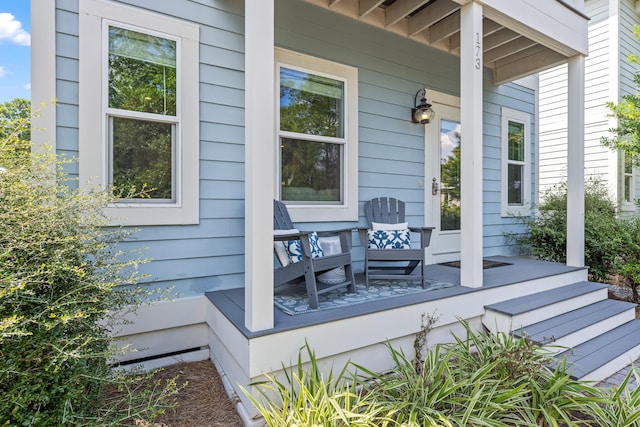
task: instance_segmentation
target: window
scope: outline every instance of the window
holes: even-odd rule
[[[276,49],[276,73],[278,93],[277,148],[278,167],[276,192],[281,201],[286,203],[294,221],[322,221],[357,220],[357,70],[351,67],[288,51]]]
[[[143,194],[135,193],[131,196],[141,203],[159,201],[175,201],[175,157],[177,118],[176,62],[178,51],[178,40],[147,34],[110,24],[104,26],[108,40],[107,126],[109,159],[108,182],[119,193],[132,190]]]
[[[530,179],[530,115],[523,112],[502,108],[502,129],[501,133],[502,147],[502,215],[528,215],[530,211],[530,200],[531,196]]]
[[[635,191],[633,165],[633,157],[623,152],[620,155],[621,163],[623,167],[622,174],[622,189],[621,193],[622,197],[621,210],[628,211],[635,211]]]
[[[79,81],[80,185],[112,187],[118,201],[105,212],[114,218],[114,222],[130,225],[192,224],[199,222],[199,107],[198,103],[199,29],[195,25],[139,9],[100,0],[80,1],[80,77]]]

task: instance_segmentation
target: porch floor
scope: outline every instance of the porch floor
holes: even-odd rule
[[[483,269],[483,286],[478,288],[460,287],[460,268],[436,264],[428,266],[426,275],[428,279],[457,285],[452,287],[390,298],[385,300],[378,300],[350,306],[312,312],[291,316],[286,314],[274,306],[274,328],[265,331],[251,332],[244,327],[244,288],[239,288],[206,292],[206,296],[227,319],[247,338],[252,338],[344,319],[396,308],[478,291],[489,288],[503,286],[525,281],[586,269],[586,267],[570,267],[563,264],[541,261],[523,257],[494,256],[485,258],[485,260],[510,264],[503,266]],[[356,278],[357,284],[364,283],[364,277],[358,274]]]

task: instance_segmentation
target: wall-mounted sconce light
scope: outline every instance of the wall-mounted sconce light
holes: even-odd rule
[[[427,124],[434,118],[435,114],[434,110],[431,108],[431,104],[428,103],[426,97],[426,90],[421,88],[416,94],[414,98],[414,103],[415,107],[411,109],[412,117],[412,122],[416,123]],[[421,95],[420,104],[417,104],[418,96]]]

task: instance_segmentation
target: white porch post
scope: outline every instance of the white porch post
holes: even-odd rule
[[[275,133],[274,52],[274,0],[245,0],[245,327],[251,331],[263,330],[272,328],[274,323],[273,314],[273,196],[274,150],[273,137]]]
[[[482,28],[483,10],[481,5],[473,1],[461,7],[460,23],[461,31],[460,51],[461,81],[460,92],[462,141],[461,146],[461,285],[468,287],[480,287],[483,283],[482,259],[483,255],[483,200],[482,196],[483,184],[482,156],[483,146],[483,128],[482,124],[483,108],[483,69],[482,46],[483,26]]]
[[[585,80],[584,76],[585,68],[585,58],[580,54],[569,59],[568,64],[568,138],[567,191],[567,265],[579,267],[584,266],[584,142]]]

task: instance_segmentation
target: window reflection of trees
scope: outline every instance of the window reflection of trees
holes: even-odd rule
[[[176,53],[176,42],[170,40],[116,27],[109,27],[109,40],[108,73],[109,78],[108,95],[108,105],[110,109],[121,110],[124,116],[129,112],[157,114],[160,120],[167,116],[173,117],[177,116]],[[134,118],[112,117],[111,122],[112,183],[116,189],[126,193],[131,189],[138,191],[145,190],[145,196],[154,199],[174,199],[174,182],[173,178],[175,134],[175,124]]]
[[[443,154],[440,167],[441,177],[440,208],[441,212],[440,216],[441,222],[440,229],[443,231],[460,229],[460,173],[461,135],[459,131],[455,130],[447,133],[446,137],[454,143],[454,147],[451,151],[449,155]],[[442,132],[444,135],[445,131],[443,128]]]
[[[344,136],[343,104],[344,82],[293,70],[282,69],[280,89],[280,130],[300,134],[304,138],[292,138],[284,137],[280,138],[281,154],[281,175],[282,199],[292,201],[310,201],[339,202],[341,198],[341,187],[343,144],[314,140],[313,136],[340,138]]]

